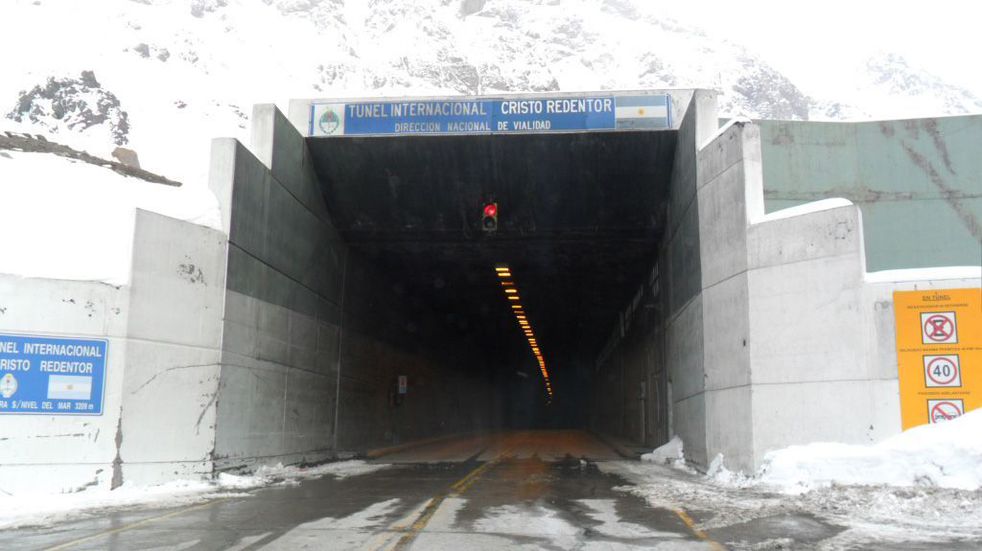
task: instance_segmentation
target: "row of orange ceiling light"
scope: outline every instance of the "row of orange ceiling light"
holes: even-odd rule
[[[519,293],[512,276],[510,269],[507,265],[496,265],[495,270],[518,323],[529,343],[532,352],[538,363],[550,401],[553,395],[553,391],[545,361],[530,323],[521,302]]]

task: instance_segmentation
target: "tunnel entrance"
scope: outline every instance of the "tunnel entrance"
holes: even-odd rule
[[[358,267],[347,273],[346,310],[364,312],[351,321],[365,331],[423,354],[450,357],[455,369],[490,380],[501,426],[517,428],[582,428],[601,413],[594,402],[604,375],[598,366],[613,334],[629,338],[623,315],[625,305],[657,311],[649,296],[641,306],[636,296],[658,270],[658,245],[666,226],[667,202],[677,139],[676,130],[499,135],[336,137],[307,137],[312,164],[333,223]],[[619,381],[618,397],[629,395],[637,402],[615,413],[634,416],[629,424],[639,431],[635,440],[645,440],[645,434],[667,434],[667,427],[644,426],[667,421],[667,415],[645,416],[644,407],[664,407],[665,381]],[[549,373],[554,394],[550,401],[537,361],[494,269],[508,265]],[[482,208],[491,202],[498,204],[498,231],[486,232],[481,226]],[[398,387],[390,405],[398,408]],[[365,280],[378,278],[369,291]]]

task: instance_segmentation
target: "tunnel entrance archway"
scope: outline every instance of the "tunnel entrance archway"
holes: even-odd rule
[[[687,458],[705,467],[720,452],[744,469],[758,467],[768,449],[828,434],[864,438],[879,407],[864,417],[839,415],[839,427],[811,421],[838,411],[852,398],[827,377],[828,369],[872,368],[867,351],[883,349],[867,330],[868,291],[860,210],[834,202],[772,216],[766,213],[760,126],[740,119],[719,127],[715,93],[703,90],[665,91],[673,122],[662,130],[621,127],[618,117],[553,133],[483,131],[451,136],[347,136],[348,120],[333,119],[346,135],[321,139],[314,131],[317,100],[293,100],[288,119],[272,105],[255,107],[252,153],[231,139],[214,142],[211,185],[218,196],[228,237],[220,384],[225,399],[217,400],[215,462],[217,469],[258,458],[316,456],[505,425],[501,411],[511,407],[510,421],[542,422],[533,412],[513,409],[529,402],[518,389],[539,387],[532,400],[544,396],[528,352],[493,277],[495,265],[508,264],[521,285],[541,349],[549,360],[557,397],[550,418],[578,424],[589,413],[590,428],[657,446],[673,434],[685,442]],[[889,380],[861,378],[849,387],[874,403],[893,391]],[[500,204],[501,230],[487,238],[477,225],[487,200]],[[288,403],[271,414],[239,397],[280,397]],[[409,396],[393,411],[391,394],[405,374]],[[513,369],[519,355],[529,362],[523,378]],[[256,442],[256,427],[282,438]],[[820,319],[831,306],[843,324]],[[368,110],[372,119],[384,119],[381,108]]]
[[[444,347],[453,342],[465,342],[475,357],[457,368],[482,370],[494,380],[504,425],[526,427],[566,427],[587,425],[597,360],[611,334],[622,325],[621,312],[656,267],[658,245],[666,226],[667,201],[677,138],[675,130],[497,135],[336,137],[307,139],[314,166],[333,223],[353,255],[375,268],[388,285],[418,310],[443,322],[440,330],[414,333],[413,319],[404,320],[406,333],[419,347]],[[556,397],[549,407],[538,368],[492,268],[502,263],[511,268],[543,354],[547,357]],[[481,229],[482,207],[492,201],[499,205],[498,231],[489,234]],[[637,401],[653,398],[637,394]]]

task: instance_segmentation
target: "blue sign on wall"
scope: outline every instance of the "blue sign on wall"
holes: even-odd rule
[[[671,129],[670,97],[664,94],[640,96],[598,96],[541,98],[413,100],[342,103],[315,103],[310,106],[310,136],[448,134],[481,134],[609,130]]]
[[[33,336],[0,334],[0,414],[81,415],[102,415],[107,362],[108,342],[104,340],[86,339],[73,339]]]

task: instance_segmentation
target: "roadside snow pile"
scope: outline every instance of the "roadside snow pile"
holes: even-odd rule
[[[0,256],[0,274],[61,279],[99,281],[117,285],[127,284],[129,278],[135,208],[139,208],[214,228],[221,227],[217,201],[208,189],[164,185],[121,174],[104,167],[53,154],[5,150],[0,152],[0,233],[4,237],[4,254]]]
[[[778,487],[788,493],[800,493],[834,484],[841,485],[883,485],[899,487],[919,486],[974,490],[982,489],[982,408],[947,422],[913,428],[873,446],[863,446],[832,443],[816,443],[800,446],[793,446],[767,454],[754,482]]]
[[[350,460],[323,464],[311,467],[284,466],[280,464],[269,467],[264,465],[251,474],[245,475],[237,475],[226,473],[219,474],[218,481],[219,486],[226,488],[246,489],[266,486],[277,483],[298,484],[302,480],[322,477],[328,475],[340,479],[367,474],[383,469],[389,466],[385,464],[374,464],[359,460]]]
[[[0,530],[25,526],[44,525],[81,517],[108,509],[125,507],[160,508],[186,506],[211,500],[249,497],[245,490],[281,485],[296,485],[301,481],[329,475],[339,479],[366,474],[390,467],[386,464],[371,464],[356,459],[325,464],[307,468],[291,466],[260,467],[253,475],[234,475],[221,473],[215,481],[178,480],[155,486],[140,486],[126,483],[114,490],[91,489],[69,494],[0,494]]]
[[[644,456],[645,461],[617,461],[596,463],[600,471],[622,477],[630,484],[616,488],[643,498],[652,507],[698,511],[698,528],[724,538],[729,549],[797,549],[962,548],[950,542],[970,542],[968,548],[982,540],[982,426],[982,410],[975,410],[957,419],[943,423],[914,428],[872,447],[822,443],[791,447],[767,454],[762,468],[753,477],[727,470],[720,454],[710,464],[705,475],[682,472],[673,459],[680,445],[672,442]],[[763,534],[774,539],[762,542],[748,540],[739,545],[729,538],[740,539],[754,533],[753,527],[765,527]],[[808,538],[824,529],[829,531],[819,546]]]
[[[717,484],[723,485],[736,488],[745,488],[754,484],[754,479],[740,472],[735,472],[731,471],[725,467],[723,454],[718,454],[710,463],[706,473],[706,478]]]
[[[685,463],[683,442],[680,437],[676,435],[668,442],[652,451],[641,456],[641,460],[647,462],[652,462],[658,464],[666,464],[678,469],[695,472]]]
[[[190,505],[213,499],[249,496],[242,493],[228,493],[223,486],[204,481],[179,480],[156,486],[140,486],[125,484],[115,490],[93,489],[70,494],[0,495],[0,530],[25,526],[43,525],[83,516],[88,512],[98,511],[113,508],[138,506],[145,507],[173,507]]]

